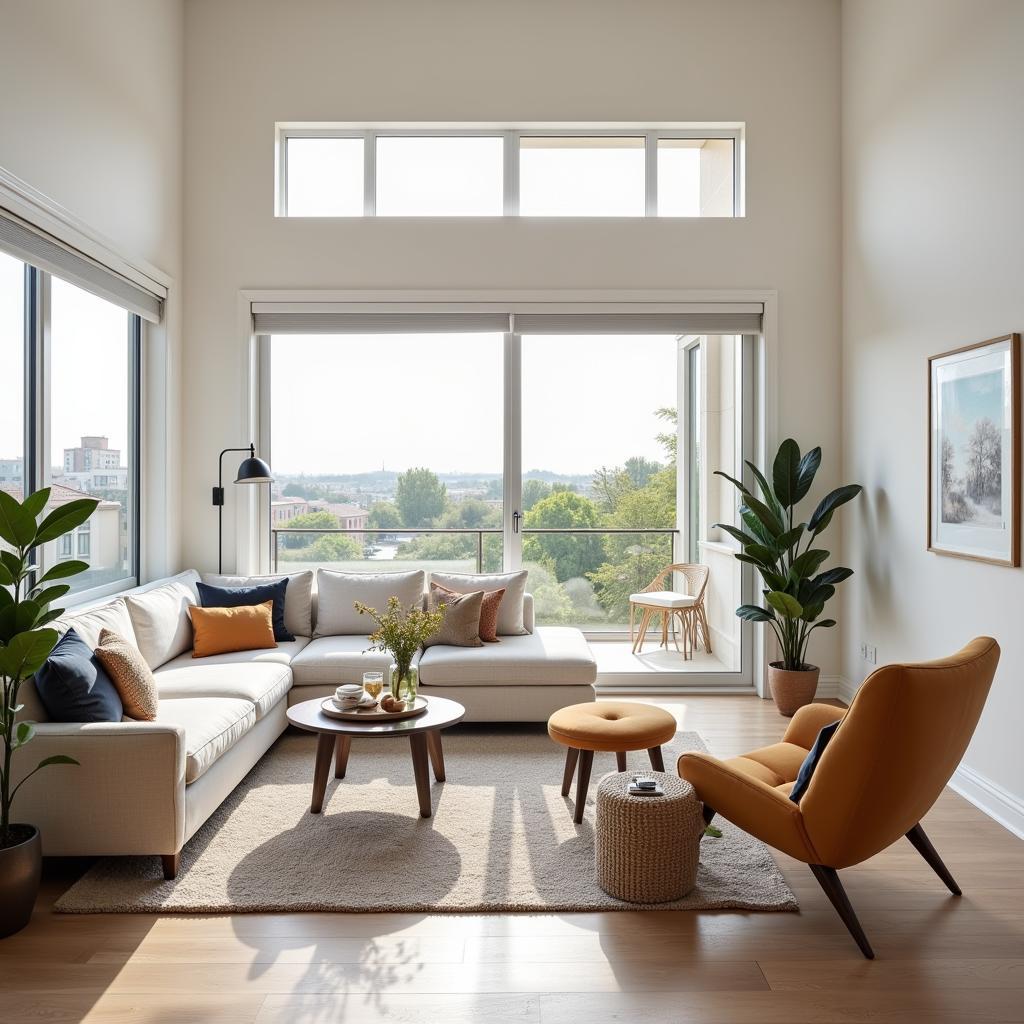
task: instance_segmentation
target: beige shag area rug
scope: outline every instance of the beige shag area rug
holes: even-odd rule
[[[565,751],[536,729],[502,730],[465,726],[444,733],[447,782],[433,784],[434,817],[420,818],[408,744],[398,739],[354,740],[345,780],[330,780],[322,816],[309,814],[316,737],[286,733],[185,847],[178,879],[164,882],[157,857],[104,858],[58,900],[56,910],[67,913],[196,912],[427,912],[589,911],[639,908],[605,895],[594,879],[594,801],[600,777],[616,768],[613,755],[596,755],[585,819],[578,827],[572,820],[572,799],[559,795]],[[697,886],[686,898],[649,909],[730,909],[793,911],[799,906],[765,845],[722,821],[723,838],[703,838]],[[681,750],[706,749],[696,733],[679,733],[664,754],[670,771]],[[645,751],[629,755],[629,770],[649,769]]]

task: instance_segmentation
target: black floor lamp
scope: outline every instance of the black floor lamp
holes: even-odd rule
[[[224,497],[223,474],[223,458],[225,454],[233,452],[248,452],[249,456],[240,464],[235,481],[236,484],[251,484],[272,483],[273,479],[269,465],[263,460],[256,457],[254,444],[244,448],[226,448],[220,452],[218,467],[218,486],[213,489],[213,505],[218,508],[218,573],[223,573],[223,517]]]

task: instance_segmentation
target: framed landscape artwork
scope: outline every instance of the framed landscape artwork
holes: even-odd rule
[[[929,499],[928,550],[938,553],[1010,566],[1020,565],[1020,335],[1012,334],[929,358]]]

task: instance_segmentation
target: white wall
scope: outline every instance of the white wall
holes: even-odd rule
[[[641,5],[599,0],[519,3],[393,0],[339,3],[322,0],[186,0],[186,435],[184,492],[185,560],[206,570],[216,563],[216,519],[209,495],[219,448],[247,441],[243,387],[246,352],[239,338],[238,290],[245,288],[774,288],[779,290],[781,430],[826,450],[822,489],[838,480],[839,270],[839,9],[837,0],[652,0]],[[288,120],[385,121],[745,121],[748,133],[747,218],[685,221],[274,220],[274,122]],[[838,670],[827,639],[816,652],[826,672]],[[225,551],[234,551],[229,514]],[[339,391],[361,383],[339,380]]]
[[[153,399],[147,411],[147,483],[146,568],[151,576],[175,569],[180,561],[179,438],[181,332],[183,40],[184,14],[181,0],[0,0],[0,165],[52,199],[109,240],[127,258],[145,260],[173,278],[164,326],[150,331],[149,393]]]
[[[844,341],[843,358],[845,476],[865,484],[866,496],[848,522],[846,558],[857,574],[846,586],[843,664],[847,679],[859,684],[868,670],[857,654],[861,641],[877,645],[879,662],[940,657],[980,633],[997,637],[1003,649],[1001,667],[957,785],[1020,829],[1024,828],[1024,764],[1020,739],[1024,721],[1024,571],[933,555],[926,551],[927,357],[952,348],[1024,329],[1024,250],[1020,234],[1024,218],[1024,91],[1020,78],[1020,50],[1024,35],[1024,3],[1009,0],[845,0],[843,12]]]

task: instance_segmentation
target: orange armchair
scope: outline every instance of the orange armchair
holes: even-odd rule
[[[678,760],[678,774],[692,784],[705,806],[706,823],[718,813],[761,840],[808,865],[866,957],[875,956],[838,877],[838,870],[863,862],[905,835],[955,896],[962,893],[919,824],[961,761],[981,714],[1001,653],[995,640],[981,636],[947,659],[913,665],[888,665],[877,670],[865,681],[848,710],[815,703],[797,711],[781,742],[726,761],[701,753],[685,753]],[[788,799],[801,765],[821,728],[841,718],[842,722],[825,749],[799,804]]]

